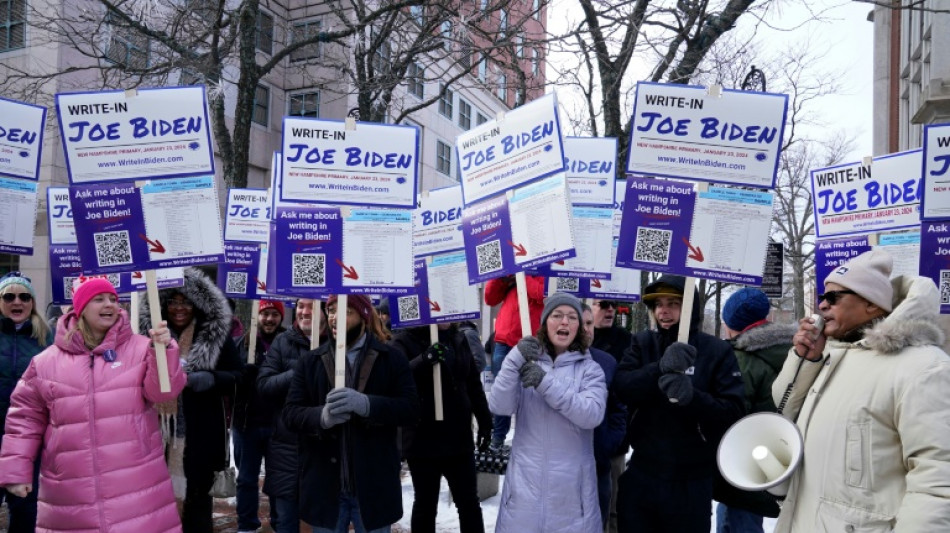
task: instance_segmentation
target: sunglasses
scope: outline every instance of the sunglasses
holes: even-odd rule
[[[32,295],[28,293],[17,293],[19,294],[11,293],[7,293],[2,296],[3,301],[9,303],[13,302],[19,296],[20,301],[24,303],[28,303],[32,301]]]
[[[845,290],[829,291],[819,295],[818,298],[819,303],[823,301],[827,301],[829,305],[835,305],[840,298],[844,295],[849,294],[856,295],[857,293],[851,290],[843,289]]]
[[[617,307],[617,303],[613,301],[605,300],[600,300],[597,305],[603,310],[611,308],[615,308]]]

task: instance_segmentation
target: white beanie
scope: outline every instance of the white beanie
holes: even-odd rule
[[[857,256],[837,268],[824,279],[824,284],[835,283],[853,291],[863,298],[888,312],[892,311],[893,289],[890,279],[892,270],[893,258],[889,253],[875,249]]]

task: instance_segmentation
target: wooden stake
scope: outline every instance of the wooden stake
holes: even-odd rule
[[[440,369],[441,364],[437,363],[433,368],[433,387],[435,410],[435,421],[444,421],[441,373]],[[437,324],[430,324],[430,333],[431,343],[434,344],[439,341]]]
[[[345,387],[346,338],[346,320],[348,299],[346,294],[340,294],[337,299],[336,324],[336,341],[335,364],[335,375],[334,388]],[[317,331],[316,336],[320,335]]]
[[[150,316],[153,327],[158,327],[162,320],[161,315],[161,309],[158,291],[157,279],[155,270],[146,270],[145,274],[148,300],[150,308]],[[160,392],[170,392],[170,380],[168,372],[166,350],[166,346],[160,343],[154,345],[158,370],[160,387]]]
[[[256,339],[258,327],[258,320],[259,300],[251,300],[251,313],[249,329],[248,348],[248,356],[247,360],[248,364],[254,364],[256,361]]]

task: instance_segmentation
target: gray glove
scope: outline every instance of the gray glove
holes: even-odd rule
[[[215,381],[213,373],[209,371],[195,371],[187,373],[187,386],[196,392],[203,392],[211,389],[214,385]]]
[[[365,417],[369,415],[370,407],[368,396],[351,388],[341,387],[332,390],[327,394],[325,410],[329,409],[331,415],[339,415],[353,413],[359,416]]]
[[[697,352],[696,348],[688,344],[679,342],[675,342],[666,349],[664,354],[659,361],[659,368],[662,373],[682,373],[692,366],[695,360]]]
[[[517,344],[518,349],[526,361],[537,361],[541,354],[542,350],[540,342],[534,336],[524,336]]]
[[[349,420],[351,416],[348,412],[340,415],[332,415],[329,408],[326,404],[322,410],[321,419],[320,417],[321,426],[325,429],[329,429],[336,425],[341,424]]]
[[[659,387],[667,397],[670,402],[684,406],[688,405],[691,401],[693,397],[693,387],[690,376],[678,373],[663,374],[659,379],[658,382]]]
[[[529,361],[523,364],[519,372],[523,388],[536,387],[540,384],[546,373],[535,361]]]

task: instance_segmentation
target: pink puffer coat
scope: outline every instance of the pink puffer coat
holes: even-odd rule
[[[101,344],[90,353],[78,332],[67,340],[66,334],[78,318],[73,311],[60,319],[55,343],[34,358],[13,393],[0,455],[0,485],[29,483],[38,453],[41,461],[37,532],[181,532],[181,528],[170,478],[163,456],[162,441],[158,416],[152,404],[174,399],[185,386],[186,378],[180,367],[177,343],[167,347],[171,392],[161,394],[155,356],[148,337],[133,334],[124,310]],[[105,360],[104,353],[111,349],[117,354],[113,363]]]

